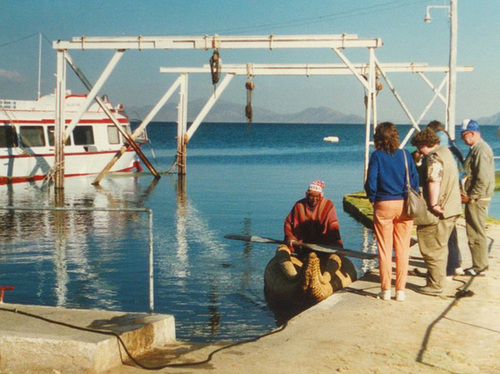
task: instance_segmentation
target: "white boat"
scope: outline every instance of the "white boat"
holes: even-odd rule
[[[52,94],[43,96],[36,100],[0,100],[0,185],[43,180],[50,174],[54,165],[54,151],[55,105],[56,96]],[[94,103],[90,106],[70,135],[64,147],[65,177],[81,176],[100,173],[125,143],[123,136],[98,104]],[[129,146],[126,151],[109,172],[129,172],[142,169],[134,150]],[[77,113],[80,106],[86,99],[86,95],[74,95],[67,93],[65,101],[65,110],[66,122],[68,126]],[[131,134],[130,123],[122,105],[114,107],[105,99],[105,104],[111,111],[127,133]],[[143,136],[137,143],[146,141]]]
[[[328,136],[323,138],[323,141],[328,142],[336,143],[339,142],[339,138],[336,136]]]

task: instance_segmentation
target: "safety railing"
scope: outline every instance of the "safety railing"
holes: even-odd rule
[[[149,261],[149,313],[154,313],[154,287],[153,264],[153,213],[151,209],[147,208],[110,208],[88,207],[29,207],[7,206],[0,206],[0,210],[27,211],[86,211],[117,212],[129,212],[148,213],[148,225],[149,235],[148,239],[149,245],[148,257]]]

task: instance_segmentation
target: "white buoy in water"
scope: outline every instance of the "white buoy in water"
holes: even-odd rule
[[[336,143],[339,142],[339,138],[336,136],[326,136],[328,137],[324,137],[323,141],[328,142]]]

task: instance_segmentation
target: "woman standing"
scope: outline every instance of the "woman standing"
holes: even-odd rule
[[[391,300],[391,292],[392,253],[394,248],[395,252],[396,272],[396,300],[401,301],[405,300],[405,291],[409,260],[409,251],[411,232],[413,225],[413,220],[404,213],[404,203],[407,192],[405,157],[407,161],[410,184],[417,191],[419,187],[417,171],[413,159],[408,151],[399,149],[399,135],[395,125],[389,122],[385,122],[378,125],[375,130],[374,139],[375,150],[370,159],[365,186],[365,190],[374,210],[374,226],[378,247],[381,289],[378,297],[383,300]]]

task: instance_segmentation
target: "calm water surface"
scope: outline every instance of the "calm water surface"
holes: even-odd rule
[[[230,241],[223,238],[230,233],[265,236],[280,239],[283,235],[283,221],[295,201],[302,198],[310,181],[321,179],[326,182],[325,193],[336,205],[345,247],[357,250],[373,248],[372,233],[343,212],[342,199],[345,194],[362,190],[364,142],[364,125],[327,125],[203,124],[188,145],[187,175],[184,188],[179,187],[176,175],[164,175],[157,183],[147,174],[131,177],[109,176],[97,187],[91,186],[92,178],[67,178],[64,194],[65,205],[74,207],[151,208],[153,212],[154,268],[154,312],[175,315],[178,339],[202,342],[229,340],[237,341],[258,336],[276,327],[275,315],[268,308],[263,293],[263,270],[276,249],[274,245]],[[5,302],[84,308],[145,312],[149,311],[148,250],[148,214],[136,212],[95,212],[83,211],[61,212],[0,210],[0,285],[13,285],[16,289],[6,294]],[[167,170],[174,160],[176,124],[155,123],[150,125],[149,133],[152,143],[145,151],[159,171]],[[0,206],[53,206],[54,192],[36,185],[17,185],[12,187],[1,187],[5,192],[0,199]],[[496,127],[482,130],[496,153],[500,155]],[[322,142],[324,136],[337,135],[341,141],[335,144]],[[490,214],[500,218],[498,204],[494,199]],[[368,264],[357,263],[360,275]]]

